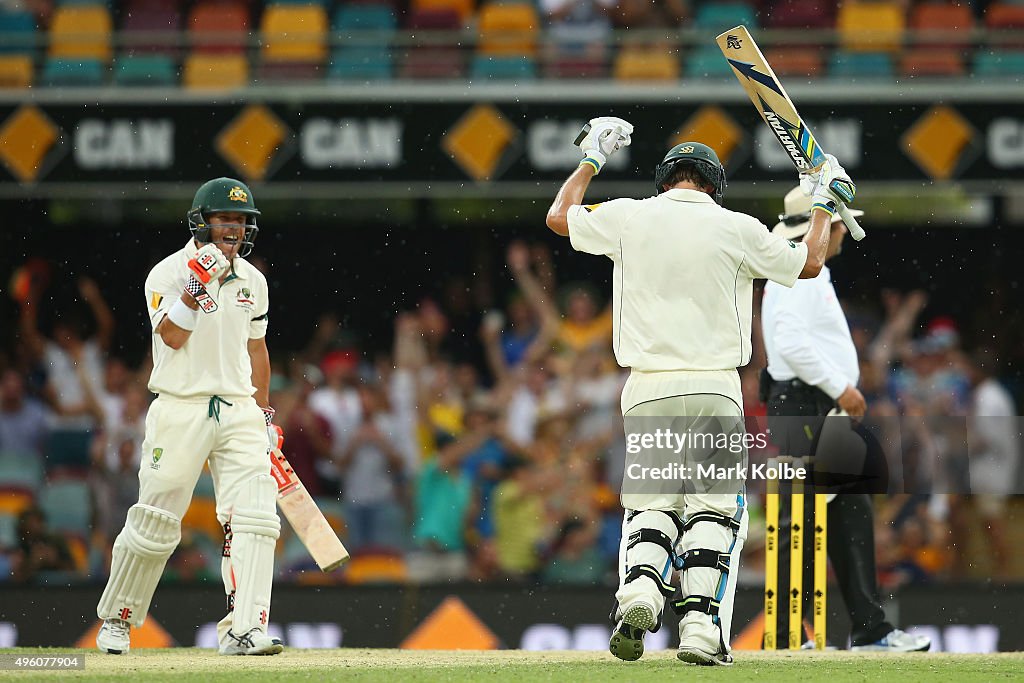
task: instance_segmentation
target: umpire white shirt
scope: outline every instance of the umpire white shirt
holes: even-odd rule
[[[762,308],[762,328],[768,363],[768,372],[775,381],[798,379],[807,384],[818,387],[833,399],[838,398],[848,385],[856,386],[859,380],[859,367],[857,354],[848,325],[831,280],[830,271],[826,265],[816,277],[799,281],[790,289],[768,282],[765,287]]]
[[[233,273],[222,283],[211,283],[207,288],[210,296],[218,302],[218,309],[208,314],[199,311],[197,326],[181,349],[174,350],[165,344],[156,329],[170,307],[181,296],[188,274],[188,261],[199,251],[191,238],[183,249],[165,258],[152,269],[145,284],[148,309],[153,327],[153,369],[149,385],[150,392],[184,398],[196,398],[217,395],[224,397],[249,397],[256,392],[251,380],[252,371],[247,341],[265,337],[268,325],[267,314],[269,306],[267,282],[262,273],[242,258],[236,257],[233,262]]]
[[[717,393],[732,399],[740,409],[743,403],[737,368],[750,360],[753,279],[766,277],[789,287],[796,281],[806,261],[807,248],[774,235],[756,218],[720,207],[707,193],[687,189],[676,189],[642,200],[623,198],[600,204],[571,207],[568,212],[569,237],[574,250],[609,257],[613,263],[613,348],[619,365],[633,369],[622,394],[622,413],[641,403],[671,396],[699,393]]]

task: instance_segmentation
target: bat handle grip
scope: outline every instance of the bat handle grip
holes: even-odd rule
[[[849,231],[852,238],[857,241],[863,240],[866,234],[846,205],[841,203],[838,208],[838,211]]]

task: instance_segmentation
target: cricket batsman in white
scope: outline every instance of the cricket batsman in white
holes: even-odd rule
[[[96,640],[99,650],[115,655],[130,651],[130,628],[142,626],[167,559],[180,541],[180,525],[204,464],[209,464],[215,486],[218,519],[226,532],[221,563],[229,613],[218,623],[219,651],[221,655],[271,655],[284,650],[281,641],[268,635],[274,552],[281,525],[276,510],[277,487],[270,473],[269,447],[281,445],[281,431],[272,422],[274,412],[269,403],[270,360],[265,340],[268,324],[268,288],[265,276],[243,258],[252,251],[259,213],[250,190],[243,182],[219,177],[200,186],[187,217],[192,234],[186,245],[157,264],[146,279],[145,297],[153,329],[153,369],[148,388],[158,396],[149,409],[141,461],[139,502],[129,509],[125,526],[114,542],[109,580],[96,608],[103,623]]]
[[[583,206],[584,192],[610,156],[629,145],[634,126],[614,116],[592,119],[577,139],[585,157],[559,191],[547,214],[547,226],[559,235],[568,236],[575,250],[608,257],[613,261],[614,351],[619,365],[632,368],[621,399],[623,417],[671,416],[673,432],[679,425],[716,424],[732,435],[743,431],[741,385],[736,368],[750,362],[753,279],[766,278],[790,287],[800,278],[814,278],[824,265],[832,217],[841,199],[829,186],[839,182],[853,197],[854,185],[833,156],[814,177],[811,225],[806,239],[799,245],[772,233],[757,219],[721,207],[726,173],[713,149],[695,141],[674,146],[655,170],[656,196],[641,200],[627,198]],[[678,659],[698,665],[729,665],[733,660],[729,646],[738,557],[746,535],[745,482],[726,480],[690,482],[671,492],[648,493],[623,484],[622,504],[625,511],[620,552],[620,580],[613,619],[617,622],[608,649],[623,661],[641,658],[645,633],[659,629],[666,600],[673,597],[672,571],[680,570],[680,592],[671,605],[681,617]],[[746,448],[715,454],[732,460],[731,466],[746,465]]]

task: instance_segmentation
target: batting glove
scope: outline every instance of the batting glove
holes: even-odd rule
[[[596,117],[585,124],[582,130],[575,140],[575,144],[581,147],[584,155],[581,165],[585,163],[592,165],[595,170],[595,175],[599,173],[610,156],[631,143],[631,135],[634,129],[633,125],[623,119],[616,117]]]
[[[283,446],[284,439],[282,428],[274,424],[273,421],[276,411],[271,407],[266,408],[262,408],[264,414],[269,444],[271,449],[276,449],[280,450]]]
[[[230,264],[227,258],[215,244],[206,244],[199,249],[195,256],[188,263],[189,270],[204,287],[214,280],[218,280],[230,269]]]
[[[801,174],[800,181],[801,188],[805,195],[812,197],[812,207],[824,210],[830,214],[834,214],[840,204],[850,204],[856,196],[856,186],[850,177],[840,164],[834,155],[826,154],[825,161],[816,172],[805,174]]]

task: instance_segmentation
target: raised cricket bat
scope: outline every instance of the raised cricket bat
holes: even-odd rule
[[[271,452],[271,472],[278,485],[278,506],[299,538],[322,571],[328,572],[340,566],[350,558],[348,552],[280,450],[274,448]]]
[[[793,103],[745,26],[740,25],[719,35],[716,40],[738,79],[765,122],[777,138],[798,170],[804,172],[813,172],[825,161],[824,154],[808,127],[799,115]],[[838,211],[854,240],[861,240],[866,236],[863,230],[844,204],[840,202]]]

